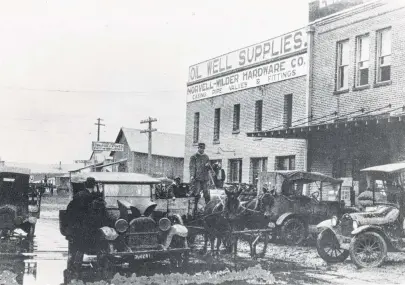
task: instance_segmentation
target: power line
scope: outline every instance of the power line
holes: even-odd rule
[[[27,91],[44,92],[67,93],[74,93],[103,94],[101,93],[110,94],[136,94],[140,95],[145,96],[151,93],[165,93],[180,92],[184,92],[185,90],[186,89],[179,90],[181,89],[174,90],[176,89],[170,90],[171,89],[159,90],[144,91],[136,90],[123,91],[109,90],[90,90],[68,89],[44,89],[36,88],[16,87],[4,86],[0,86],[0,88],[6,89],[9,90],[20,90]]]

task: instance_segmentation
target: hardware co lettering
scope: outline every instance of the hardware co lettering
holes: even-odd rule
[[[271,59],[286,55],[306,49],[307,45],[305,28],[297,31],[277,37],[261,43],[238,50],[216,58],[194,65],[189,68],[189,83],[232,70],[245,67]]]
[[[307,58],[307,54],[303,54],[283,60],[263,65],[236,73],[189,86],[187,88],[187,102],[190,102],[219,95],[221,95],[245,89],[281,81],[301,76],[306,75],[307,71],[306,66]]]

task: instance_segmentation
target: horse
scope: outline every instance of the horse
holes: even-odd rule
[[[233,227],[232,222],[237,218],[236,214],[240,206],[240,202],[238,198],[242,190],[242,187],[235,188],[235,186],[231,186],[232,191],[228,189],[225,189],[226,199],[219,198],[219,199],[212,200],[205,206],[203,216],[203,222],[205,231],[204,240],[204,245],[203,252],[207,252],[207,244],[209,238],[211,245],[211,252],[214,253],[214,247],[215,239],[217,239],[217,244],[216,253],[219,254],[219,249],[221,242],[230,236]]]
[[[268,192],[264,192],[253,199],[239,205],[238,210],[236,214],[238,218],[234,223],[237,230],[245,230],[262,229],[266,228],[269,222],[269,218],[271,217],[271,208],[274,204],[274,195]],[[256,249],[256,243],[258,239],[251,235],[244,235],[249,237],[250,255],[255,258],[256,256],[264,257],[268,244],[268,234],[264,232],[264,247],[262,252],[257,256]],[[236,254],[238,238],[235,237],[232,244],[233,248],[229,249]]]

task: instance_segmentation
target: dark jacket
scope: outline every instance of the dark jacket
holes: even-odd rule
[[[203,181],[208,181],[209,179],[209,172],[208,174],[209,167],[205,166],[209,161],[209,157],[205,154],[201,154],[197,152],[197,153],[192,156],[191,155],[189,168],[191,177],[194,177],[194,180]]]

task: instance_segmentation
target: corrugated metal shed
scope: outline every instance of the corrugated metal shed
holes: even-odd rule
[[[168,133],[158,132],[152,132],[152,139],[153,145],[152,150],[152,154],[162,156],[182,158],[184,157],[185,145],[185,135],[179,134]],[[147,134],[139,132],[142,130],[136,129],[126,128],[122,127],[120,131],[115,142],[118,143],[123,135],[124,135],[128,143],[130,150],[134,152],[143,153],[148,154],[148,138]],[[112,151],[111,155],[114,153]]]

